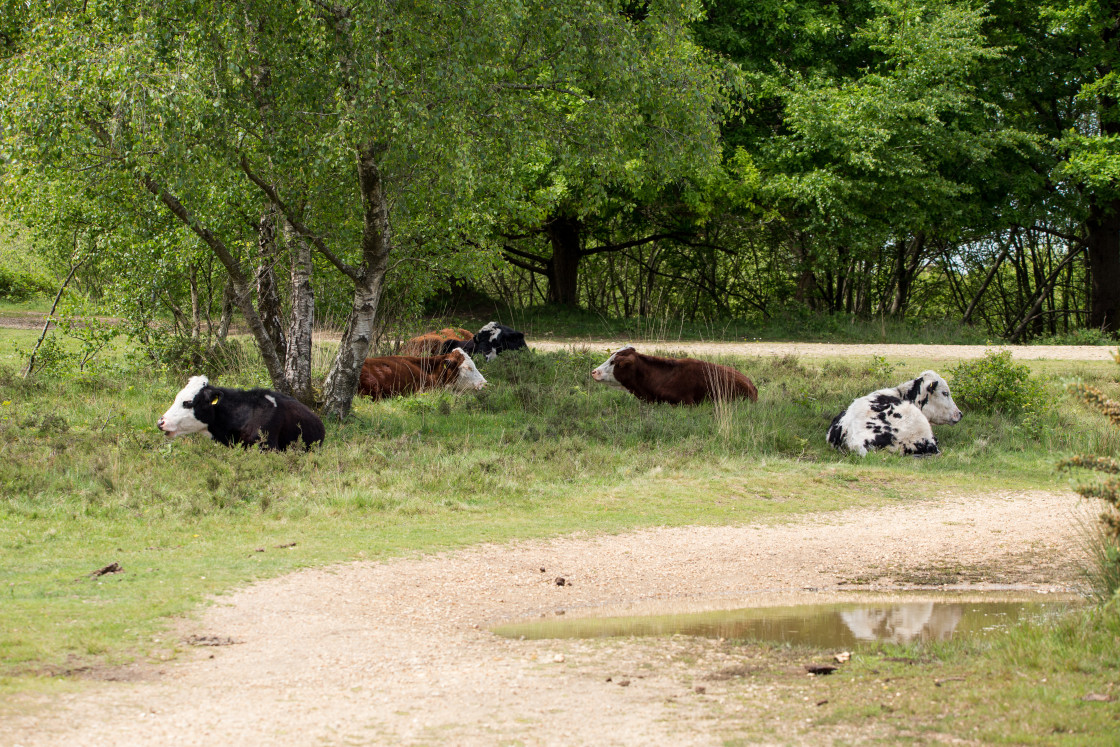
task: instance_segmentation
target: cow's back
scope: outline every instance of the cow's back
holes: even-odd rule
[[[464,328],[445,328],[440,330],[423,334],[407,341],[401,350],[401,356],[427,356],[440,354],[443,350],[445,343],[453,341],[466,342],[473,338],[474,334]]]
[[[729,399],[744,398],[757,401],[757,389],[747,377],[730,367],[690,358],[672,359],[637,354],[634,367],[616,370],[615,376],[622,385],[642,400],[653,402],[690,405],[699,403],[711,398]]]
[[[757,389],[751,380],[739,371],[729,366],[700,361],[696,361],[704,366],[703,380],[706,384],[708,396],[720,399],[728,399],[747,398],[753,402],[757,401],[758,394]]]
[[[373,358],[367,358],[363,364],[359,380],[358,393],[376,399],[410,393],[423,389],[429,378],[421,363],[426,358],[406,356],[385,356]]]
[[[278,401],[271,420],[264,429],[268,445],[273,448],[285,449],[291,444],[302,439],[306,447],[325,440],[325,428],[320,417],[306,405],[294,398],[273,391],[272,396]]]
[[[319,416],[303,403],[291,397],[272,390],[262,389],[245,390],[221,389],[223,395],[221,403],[214,409],[215,419],[209,426],[212,437],[224,445],[242,444],[247,446],[261,442],[268,448],[283,450],[301,439],[307,448],[325,439],[325,429]]]

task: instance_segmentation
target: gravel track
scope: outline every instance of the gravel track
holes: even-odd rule
[[[874,727],[829,727],[808,732],[803,721],[767,722],[768,707],[778,695],[740,676],[735,682],[712,675],[743,664],[742,649],[713,641],[624,639],[604,641],[515,641],[496,637],[486,628],[500,621],[663,607],[694,610],[826,598],[862,578],[863,588],[897,589],[912,575],[947,565],[968,569],[976,589],[1002,583],[1051,593],[1078,585],[1079,525],[1094,514],[1075,494],[1034,491],[961,496],[800,517],[790,523],[715,527],[655,528],[611,536],[576,536],[473,548],[445,554],[307,570],[252,585],[215,600],[195,621],[184,622],[177,633],[237,642],[221,647],[189,647],[177,661],[100,673],[103,678],[127,681],[91,683],[77,692],[46,697],[23,694],[1,709],[0,743],[18,745],[275,745],[342,744],[713,745],[766,728],[771,738],[788,744],[875,739]],[[790,674],[788,688],[810,688],[803,674]],[[556,586],[558,575],[572,583]]]
[[[1015,360],[1112,361],[1114,348],[1102,346],[946,345],[898,344],[839,344],[833,343],[657,341],[632,343],[626,340],[595,340],[530,341],[530,347],[543,352],[584,349],[612,351],[631,343],[642,352],[662,351],[683,353],[688,355],[767,356],[792,356],[812,358],[884,356],[889,359],[906,358],[939,361],[952,361],[981,358],[990,350],[1009,350]]]

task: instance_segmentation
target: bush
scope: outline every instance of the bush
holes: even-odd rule
[[[215,341],[208,345],[203,341],[168,333],[151,335],[142,345],[147,359],[170,371],[204,373],[211,377],[238,371],[244,367],[247,354],[237,339],[228,339]]]
[[[1072,457],[1059,463],[1059,469],[1071,470],[1076,468],[1092,470],[1107,476],[1102,482],[1077,485],[1075,490],[1085,498],[1099,499],[1105,507],[1100,517],[1099,533],[1090,537],[1089,544],[1096,568],[1090,574],[1097,594],[1105,599],[1120,597],[1120,482],[1116,477],[1120,472],[1120,462],[1108,456],[1091,454]],[[1082,384],[1073,384],[1068,388],[1083,401],[1106,416],[1114,426],[1120,427],[1120,404],[1108,398],[1098,388]]]
[[[1015,417],[1025,417],[1038,416],[1050,408],[1046,388],[1038,378],[1031,376],[1029,366],[1012,362],[1010,351],[988,350],[983,359],[968,361],[948,370],[948,379],[955,401],[962,410],[971,410],[989,413],[998,412]]]
[[[15,270],[0,266],[0,298],[10,301],[19,302],[26,301],[37,296],[49,294],[55,289],[50,280],[39,275],[23,271]]]
[[[1078,329],[1050,336],[1039,337],[1032,340],[1032,344],[1049,345],[1105,345],[1112,344],[1117,340],[1113,334],[1097,329]]]

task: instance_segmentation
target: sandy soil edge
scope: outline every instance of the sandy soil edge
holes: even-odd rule
[[[716,681],[698,695],[690,683],[736,660],[733,649],[706,644],[675,657],[689,643],[678,640],[512,641],[493,636],[486,627],[498,621],[564,614],[575,616],[593,608],[627,609],[658,601],[694,608],[774,600],[775,596],[835,592],[860,579],[887,589],[929,568],[957,567],[981,587],[994,582],[1047,593],[1072,589],[1079,583],[1080,521],[1092,520],[1093,510],[1072,493],[1033,492],[985,494],[805,516],[787,524],[648,529],[614,536],[579,536],[474,548],[436,556],[308,570],[249,586],[220,599],[179,633],[233,638],[235,645],[195,649],[158,671],[138,667],[132,682],[95,683],[77,693],[9,704],[0,743],[24,745],[403,744],[719,744],[733,702],[743,723],[764,723],[767,693],[729,701]],[[828,742],[828,735],[790,723],[778,729],[782,741]]]

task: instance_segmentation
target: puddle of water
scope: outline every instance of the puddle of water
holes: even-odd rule
[[[503,625],[493,628],[493,632],[504,637],[529,639],[683,635],[729,639],[742,639],[815,646],[823,648],[850,647],[872,642],[908,643],[989,634],[1006,628],[1022,619],[1056,614],[1069,608],[1072,600],[978,600],[974,594],[965,599],[944,595],[910,600],[897,596],[877,600],[738,609],[685,614],[541,620]]]

